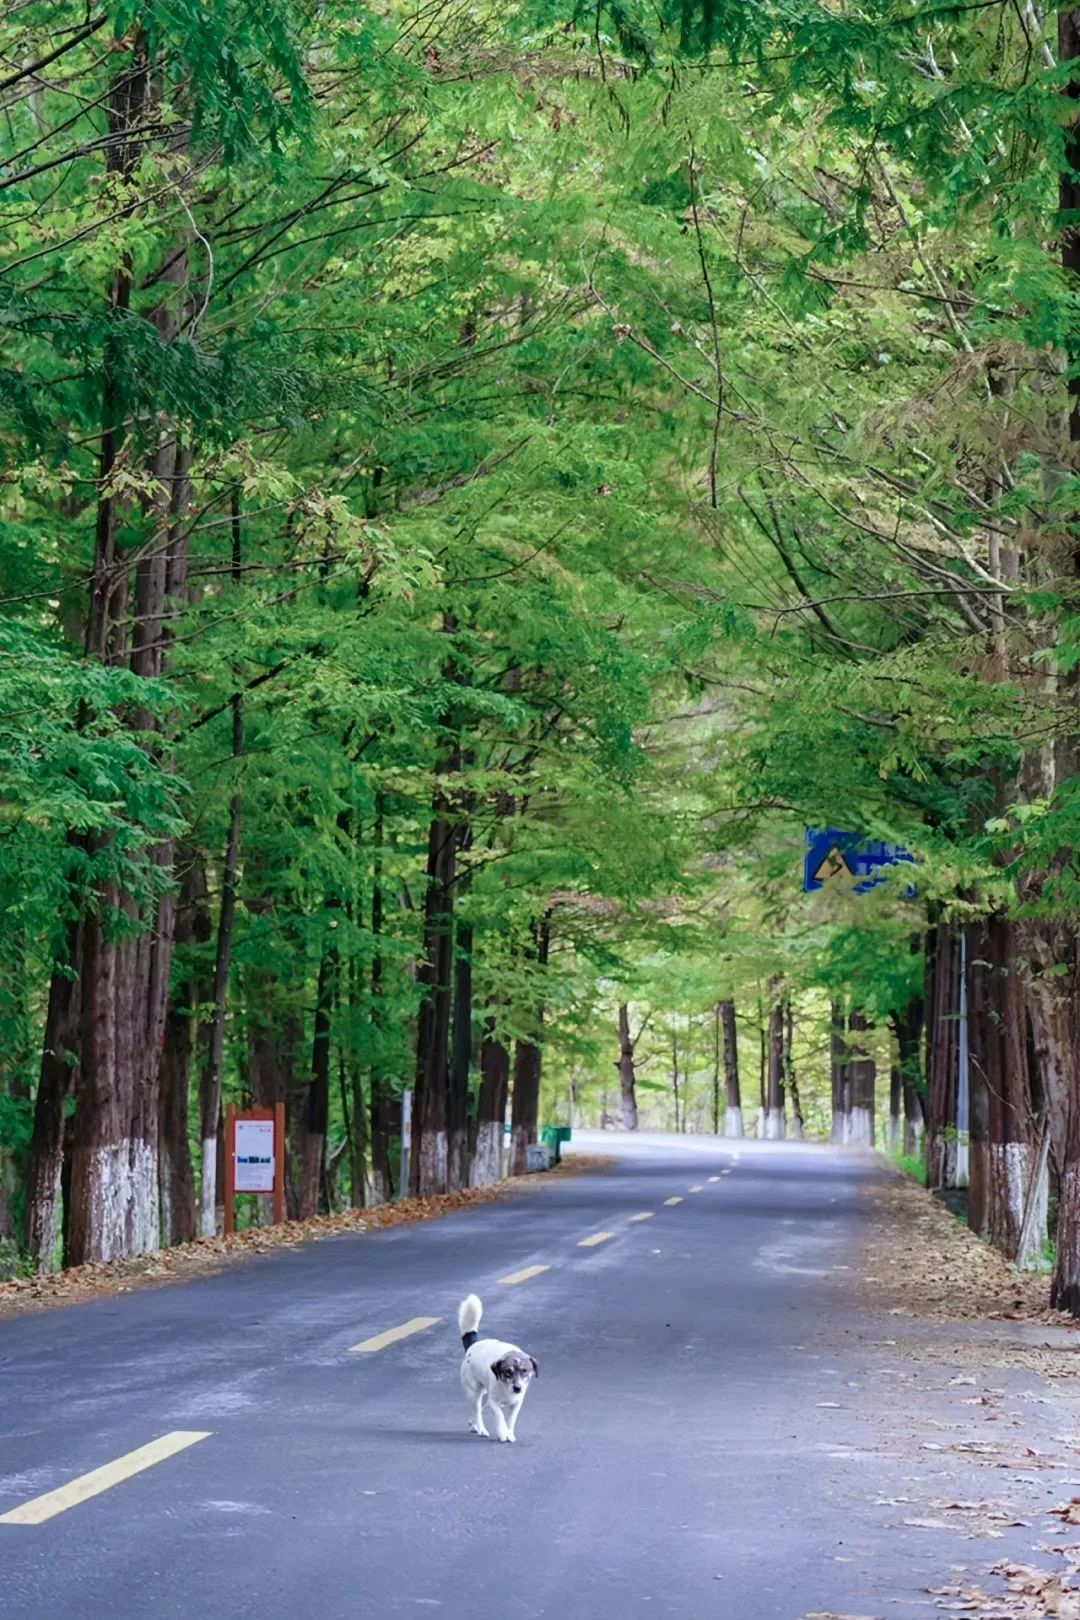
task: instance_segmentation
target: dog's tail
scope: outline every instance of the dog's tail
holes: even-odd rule
[[[475,1294],[471,1294],[459,1305],[458,1324],[464,1348],[468,1350],[478,1339],[478,1330],[483,1308],[480,1300]]]

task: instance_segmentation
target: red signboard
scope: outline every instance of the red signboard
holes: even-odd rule
[[[285,1104],[279,1103],[272,1108],[254,1108],[240,1112],[231,1104],[226,1108],[225,1129],[226,1147],[225,1170],[225,1233],[235,1231],[235,1198],[238,1194],[255,1193],[273,1194],[273,1223],[278,1224],[284,1220]]]

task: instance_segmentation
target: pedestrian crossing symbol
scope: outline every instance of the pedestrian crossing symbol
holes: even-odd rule
[[[853,872],[839,849],[833,845],[812,875],[815,882],[822,883],[844,877],[850,878],[854,876]]]

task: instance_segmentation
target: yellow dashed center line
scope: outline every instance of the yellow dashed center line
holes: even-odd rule
[[[717,1183],[720,1179],[719,1175],[709,1176],[708,1181],[711,1183]]]
[[[384,1349],[397,1342],[422,1331],[438,1323],[442,1319],[429,1317],[416,1317],[399,1326],[354,1345],[350,1349],[350,1353],[372,1353]]]
[[[703,1190],[703,1186],[700,1184],[696,1184],[689,1187],[689,1193],[698,1193]]]
[[[732,1172],[731,1168],[726,1168],[721,1173],[722,1176],[729,1176]]]
[[[596,1246],[612,1238],[614,1234],[610,1232],[598,1232],[580,1241],[578,1246],[585,1247],[591,1247]]]
[[[677,1205],[683,1201],[682,1196],[672,1196],[664,1201],[665,1205],[669,1207]]]
[[[633,1214],[629,1219],[630,1223],[638,1223],[653,1218],[655,1212],[650,1211]]]
[[[76,1479],[61,1487],[0,1515],[0,1524],[38,1525],[99,1494],[210,1436],[210,1431],[173,1431],[152,1442]]]
[[[550,1269],[550,1265],[533,1265],[498,1279],[501,1285],[511,1286],[521,1284]]]

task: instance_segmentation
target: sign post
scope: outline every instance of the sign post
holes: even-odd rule
[[[285,1141],[285,1106],[282,1101],[271,1108],[254,1108],[239,1113],[234,1104],[227,1105],[225,1125],[226,1148],[225,1167],[225,1234],[235,1231],[235,1196],[245,1193],[273,1194],[273,1222],[278,1225],[284,1221]]]

